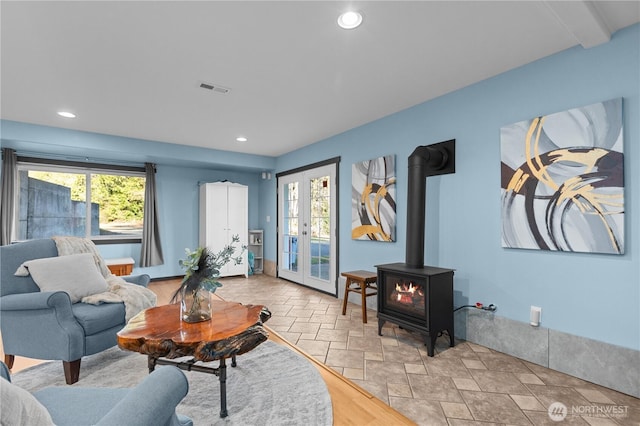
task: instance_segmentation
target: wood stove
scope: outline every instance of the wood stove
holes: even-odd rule
[[[446,331],[450,338],[450,346],[454,346],[453,299],[453,270],[434,267],[412,268],[403,263],[376,265],[378,277],[378,333],[382,336],[382,327],[386,321],[392,322],[406,329],[418,332],[422,335],[429,356],[434,356],[434,349],[435,341],[440,332]]]
[[[397,263],[376,265],[378,278],[378,334],[382,336],[382,327],[387,320],[407,329],[418,332],[422,335],[429,356],[434,356],[435,341],[440,333],[445,331],[449,334],[450,346],[454,347],[453,296],[453,269],[424,266],[424,256],[426,177],[455,172],[455,139],[431,145],[417,147],[408,159],[408,187],[406,263]]]

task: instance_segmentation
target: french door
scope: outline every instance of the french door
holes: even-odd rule
[[[330,164],[278,177],[278,224],[279,244],[278,273],[279,277],[331,294],[337,295],[336,281],[336,164]]]

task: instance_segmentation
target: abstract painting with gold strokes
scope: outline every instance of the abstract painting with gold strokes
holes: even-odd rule
[[[353,164],[352,169],[352,239],[388,242],[395,241],[396,208],[395,199],[396,178],[395,173],[395,155],[385,156],[363,161]]]
[[[622,98],[615,99],[515,123],[501,128],[501,187],[502,247],[574,252],[624,254],[624,179]]]

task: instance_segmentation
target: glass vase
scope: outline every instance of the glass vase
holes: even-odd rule
[[[201,287],[198,287],[194,290],[182,289],[181,306],[180,312],[182,320],[189,323],[193,323],[211,320],[212,309],[211,311],[211,295],[209,291]]]

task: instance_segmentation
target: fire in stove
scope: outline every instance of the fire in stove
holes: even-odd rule
[[[425,295],[423,287],[421,285],[410,282],[408,284],[404,282],[395,283],[395,290],[390,295],[391,300],[403,305],[417,309],[424,309]]]

